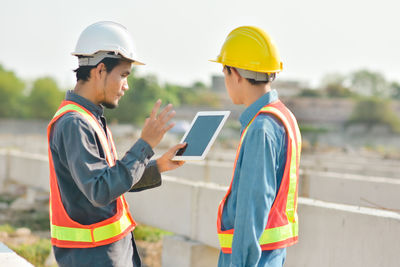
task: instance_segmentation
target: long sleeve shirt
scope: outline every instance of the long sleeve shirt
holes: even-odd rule
[[[258,241],[267,224],[269,212],[277,194],[282,180],[286,159],[287,141],[285,129],[281,121],[269,114],[261,113],[251,124],[243,141],[234,174],[231,191],[223,209],[221,222],[223,231],[234,228],[232,247],[232,254],[220,253],[218,267],[245,267],[262,266],[275,267],[283,265],[286,255],[286,248],[282,249],[262,251],[259,245]],[[272,90],[247,107],[240,117],[241,131],[245,128],[260,109],[264,106],[278,99],[277,90]]]
[[[129,191],[139,191],[161,185],[161,176],[154,161],[149,161],[154,153],[150,146],[144,141],[140,139],[129,149],[121,160],[117,160],[115,165],[111,167],[107,164],[104,152],[97,135],[89,123],[76,112],[71,112],[62,116],[54,125],[50,137],[50,147],[62,202],[68,214],[74,221],[86,225],[102,221],[113,216],[116,212],[116,199],[121,195]],[[132,234],[129,234],[122,239],[111,244],[88,249],[66,248],[53,247],[56,259],[60,266],[141,266]],[[102,127],[106,129],[106,121],[103,115],[103,108],[70,91],[66,94],[66,100],[74,101],[89,110],[96,118]]]

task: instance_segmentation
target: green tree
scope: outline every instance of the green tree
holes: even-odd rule
[[[24,82],[19,79],[12,71],[8,71],[4,69],[2,65],[0,65],[0,117],[19,117],[23,115],[23,111],[24,107],[23,102],[24,97],[23,93],[25,86]]]
[[[345,124],[349,125],[355,123],[361,123],[371,127],[375,125],[385,125],[390,127],[393,132],[400,133],[400,120],[392,108],[389,100],[384,99],[376,97],[368,97],[359,100],[355,107],[349,121]]]
[[[29,116],[32,118],[45,119],[49,119],[53,116],[61,102],[64,97],[64,92],[60,91],[60,90],[55,80],[49,77],[43,77],[45,78],[40,78],[34,81],[32,89],[28,97],[27,102],[29,109]]]
[[[140,77],[136,77],[133,70],[132,73],[129,77],[128,82],[130,88],[120,100],[118,108],[110,110],[106,110],[107,117],[111,119],[120,122],[125,122],[137,124],[143,124],[146,117],[148,117],[154,104],[156,100],[160,98],[162,99],[163,93],[162,89],[159,85],[157,79],[153,76]],[[165,104],[165,101],[162,102]]]
[[[338,97],[342,98],[354,96],[355,94],[350,91],[349,88],[344,87],[342,84],[341,84],[331,83],[333,84],[329,84],[323,89],[325,90],[328,97]]]
[[[391,96],[395,99],[400,100],[400,84],[396,82],[392,82],[390,86],[391,90]]]
[[[306,97],[315,97],[315,98],[323,96],[322,95],[322,94],[320,90],[311,89],[307,88],[303,88],[305,89],[302,89],[299,95],[299,96]]]
[[[361,95],[368,96],[386,97],[390,95],[389,84],[381,73],[367,70],[360,70],[355,72],[350,75],[350,89],[355,92]]]

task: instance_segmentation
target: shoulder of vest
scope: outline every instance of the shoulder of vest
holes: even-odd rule
[[[94,130],[90,125],[90,124],[82,115],[77,112],[73,111],[74,112],[67,112],[57,119],[54,126],[56,127],[60,127],[61,129],[66,130],[69,128],[81,128],[86,129],[91,132],[95,131]]]
[[[256,128],[267,126],[277,127],[276,126],[284,127],[283,123],[280,118],[277,118],[274,114],[265,112],[262,112],[255,118],[252,124],[253,126],[253,123]]]

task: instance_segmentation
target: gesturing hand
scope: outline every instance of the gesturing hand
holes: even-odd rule
[[[184,161],[173,161],[172,159],[175,155],[178,150],[186,146],[186,143],[182,144],[179,144],[172,147],[159,158],[156,162],[160,173],[163,172],[175,169],[181,166],[186,162]]]
[[[141,133],[141,138],[149,144],[153,148],[159,144],[163,137],[165,133],[173,127],[175,123],[167,124],[169,120],[175,116],[175,111],[171,111],[172,109],[172,104],[169,104],[157,115],[159,109],[161,105],[161,101],[162,100],[158,99],[153,108],[149,118],[146,118],[144,126]]]

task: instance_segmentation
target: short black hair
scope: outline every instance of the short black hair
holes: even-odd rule
[[[96,68],[99,64],[103,63],[105,66],[107,73],[110,73],[114,68],[120,64],[123,60],[118,58],[104,58],[104,59],[100,61],[97,65],[93,66],[80,66],[76,69],[74,71],[76,74],[77,81],[88,81],[90,78],[90,71],[94,68]]]
[[[245,78],[250,84],[255,85],[266,84],[273,81],[275,78],[275,73],[269,73],[271,74],[266,74],[268,75],[268,79],[270,80],[266,81],[258,81],[254,79],[246,78]],[[231,69],[232,67],[225,65],[224,68],[226,68],[229,75],[230,73],[231,75]],[[272,78],[272,80],[269,79]]]

